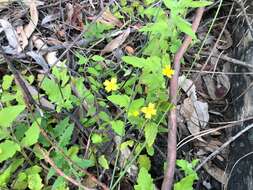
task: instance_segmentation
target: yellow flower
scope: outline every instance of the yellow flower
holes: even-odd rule
[[[105,89],[107,92],[114,91],[118,89],[117,80],[116,78],[111,78],[110,82],[109,80],[105,80],[105,82],[103,83],[105,87]]]
[[[152,115],[156,115],[156,113],[155,104],[151,103],[149,103],[147,107],[144,107],[140,110],[145,114],[145,118],[147,119],[151,119]]]
[[[171,69],[170,65],[166,65],[162,72],[163,72],[163,75],[168,76],[166,77],[171,78],[174,73],[174,71],[175,70]]]

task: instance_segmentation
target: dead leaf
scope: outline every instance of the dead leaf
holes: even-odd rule
[[[218,181],[222,184],[226,184],[228,179],[227,176],[226,172],[223,170],[217,167],[216,165],[207,163],[207,165],[206,163],[203,167],[207,173],[213,177],[214,179]]]
[[[38,23],[38,13],[35,1],[33,0],[31,0],[30,5],[30,22],[24,27],[24,31],[26,35],[27,39],[29,39],[32,34],[36,28],[36,27]]]
[[[208,75],[202,76],[202,80],[203,79],[209,95],[211,99],[215,100],[219,100],[225,97],[229,91],[230,89],[230,82],[228,76],[227,76],[223,74],[220,74],[213,77],[210,76],[212,75]]]
[[[130,28],[127,28],[123,33],[114,39],[108,44],[105,47],[101,52],[103,54],[111,52],[116,49],[121,45],[122,45],[129,35],[130,33]]]
[[[126,46],[125,49],[126,52],[131,55],[134,54],[135,50],[134,51],[133,47],[129,46]]]
[[[20,52],[21,52],[22,48],[21,48],[18,40],[18,36],[15,30],[12,26],[7,20],[1,19],[0,20],[0,24],[2,27],[8,41],[8,46],[3,46],[3,50],[4,49],[6,53],[11,54],[16,54]]]
[[[179,85],[184,91],[185,93],[186,91],[187,96],[191,98],[193,101],[197,100],[196,89],[195,85],[194,85],[192,80],[188,79],[185,79],[187,78],[183,75],[181,76],[180,76],[178,80],[179,80]]]
[[[71,3],[67,3],[66,7],[67,11],[67,18],[66,23],[67,23],[74,28],[78,30],[82,31],[84,27],[82,19],[82,6],[79,4],[74,4],[74,7]]]
[[[191,134],[194,135],[198,134],[199,133],[201,128],[205,128],[206,125],[209,120],[208,108],[208,104],[207,103],[203,103],[199,101],[197,101],[193,102],[190,98],[186,98],[181,106],[180,110],[180,114],[184,117],[187,123],[187,127]],[[200,137],[197,138],[197,139],[204,142],[204,140]]]
[[[23,26],[18,26],[16,29],[18,37],[19,43],[22,49],[23,50],[28,44],[28,40],[24,30]]]
[[[104,11],[102,15],[100,15],[102,16],[98,18],[97,21],[103,23],[103,24],[112,25],[119,27],[122,27],[123,24],[122,23],[119,19],[114,16],[111,12],[107,10],[108,11]]]

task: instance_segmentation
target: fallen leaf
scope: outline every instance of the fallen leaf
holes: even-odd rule
[[[36,28],[36,27],[38,23],[38,13],[35,1],[33,0],[31,0],[30,5],[30,22],[24,27],[24,31],[26,35],[27,39],[29,39],[32,34]]]
[[[199,133],[201,128],[205,128],[206,125],[209,120],[208,108],[208,104],[207,103],[203,103],[199,101],[197,101],[193,102],[190,98],[186,98],[180,108],[180,113],[185,119],[187,123],[187,127],[191,134],[194,135],[198,134]],[[200,137],[196,138],[201,141],[205,141]]]
[[[82,11],[82,6],[79,4],[74,4],[74,7],[71,3],[67,3],[66,7],[67,11],[67,18],[66,23],[67,23],[74,28],[78,30],[83,30],[84,26],[83,25],[82,13],[81,9]]]
[[[114,39],[109,43],[105,46],[105,48],[100,52],[103,54],[111,52],[116,49],[121,45],[122,45],[129,35],[130,33],[130,28],[127,28],[123,33]]]
[[[181,76],[180,76],[178,80],[179,80],[179,85],[184,91],[185,93],[186,91],[187,96],[191,98],[193,101],[197,100],[196,89],[195,85],[194,85],[192,80],[188,79],[185,79],[187,78],[183,75]]]
[[[135,50],[130,46],[126,46],[125,49],[126,52],[131,55],[134,54]]]
[[[222,184],[226,184],[228,179],[227,176],[226,172],[223,170],[217,167],[216,165],[207,163],[207,165],[206,163],[203,167],[207,173],[213,177],[214,179],[218,181]]]
[[[2,19],[0,19],[0,24],[2,27],[8,41],[8,46],[3,46],[3,50],[4,49],[6,53],[15,54],[21,52],[22,48],[21,48],[18,40],[18,36],[15,30],[11,24],[6,20]]]
[[[18,37],[18,40],[20,45],[22,49],[23,50],[28,44],[28,40],[24,30],[23,26],[18,26],[16,29]]]
[[[122,23],[119,19],[114,16],[111,12],[107,10],[108,11],[104,11],[102,15],[100,15],[102,16],[98,18],[97,21],[103,23],[103,24],[112,25],[119,27],[122,27],[123,24]]]

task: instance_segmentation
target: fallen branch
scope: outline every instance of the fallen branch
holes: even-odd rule
[[[174,175],[175,169],[176,157],[177,137],[176,139],[177,132],[176,111],[176,109],[172,109],[169,113],[168,118],[168,124],[169,128],[167,146],[167,164],[166,173],[163,182],[162,186],[162,190],[170,190],[172,186],[173,182]],[[178,80],[180,69],[180,61],[186,51],[192,40],[192,37],[188,36],[186,36],[182,45],[178,51],[175,56],[173,65],[174,67],[175,72],[170,82],[170,99],[172,104],[176,105],[177,103],[178,84]],[[198,8],[196,12],[196,15],[192,25],[192,29],[195,33],[196,32],[204,12],[204,8]]]

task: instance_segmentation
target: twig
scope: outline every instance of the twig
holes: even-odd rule
[[[172,186],[173,182],[174,174],[175,170],[176,154],[177,140],[176,136],[177,132],[176,109],[172,109],[169,114],[168,119],[168,125],[170,128],[168,133],[167,152],[167,164],[166,173],[163,182],[162,186],[162,190],[170,190]],[[170,95],[171,103],[175,105],[177,104],[177,100],[178,80],[180,68],[180,61],[186,51],[192,40],[192,37],[188,36],[187,35],[182,45],[176,54],[174,60],[174,68],[175,72],[170,83],[170,91],[169,89]],[[198,8],[196,12],[196,15],[192,25],[192,29],[195,33],[196,32],[204,12],[204,8]]]
[[[210,54],[210,52],[207,52],[203,51],[199,54],[206,56],[212,55],[210,56],[218,58],[219,57],[221,59],[237,65],[243,66],[248,68],[252,68],[253,70],[253,65],[247,63],[243,61],[233,58],[230,57],[226,55],[220,55],[220,56],[216,54]]]
[[[232,137],[227,141],[220,147],[212,153],[206,158],[196,167],[196,171],[197,171],[205,164],[211,159],[219,153],[232,142],[234,141],[244,133],[251,129],[252,127],[253,129],[253,124],[252,124],[248,126],[239,132],[234,136]]]
[[[40,150],[43,155],[45,160],[52,166],[58,175],[62,176],[65,179],[76,186],[81,188],[85,190],[91,190],[91,189],[84,186],[79,182],[78,182],[74,179],[67,175],[61,170],[58,168],[52,159],[50,159],[49,154],[49,153],[44,151],[40,146],[38,146]]]
[[[251,33],[253,33],[253,29],[252,24],[250,21],[250,20],[246,11],[246,9],[244,5],[244,1],[243,3],[242,0],[236,0],[236,1],[239,5],[241,8],[244,15],[246,21],[249,29]]]

